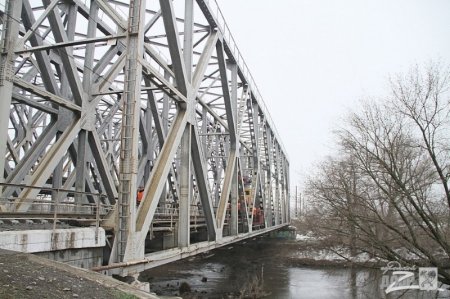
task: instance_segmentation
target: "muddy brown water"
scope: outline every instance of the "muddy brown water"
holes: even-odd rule
[[[398,294],[386,296],[380,286],[381,270],[353,269],[342,267],[298,266],[292,265],[288,258],[295,250],[299,250],[294,241],[287,242],[281,240],[262,238],[255,239],[238,243],[211,251],[205,254],[145,271],[141,275],[140,280],[149,282],[151,291],[159,295],[180,295],[179,288],[183,282],[188,283],[191,289],[190,293],[182,294],[182,298],[238,298],[244,289],[248,289],[252,282],[257,281],[258,296],[253,298],[360,298],[398,298]],[[416,293],[408,293],[400,298],[434,298],[435,294],[413,291]]]

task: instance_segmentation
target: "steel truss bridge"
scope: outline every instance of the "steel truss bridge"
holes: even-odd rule
[[[107,232],[107,265],[100,269],[124,275],[194,254],[285,226],[289,221],[289,164],[286,152],[259,92],[217,5],[214,0],[129,0],[7,0],[0,3],[1,24],[0,59],[0,152],[5,154],[5,159],[0,159],[1,181],[0,217],[8,219],[31,218],[67,219],[103,227]],[[155,238],[171,235],[174,246],[157,251],[151,246]],[[136,202],[139,187],[144,187],[142,202]]]

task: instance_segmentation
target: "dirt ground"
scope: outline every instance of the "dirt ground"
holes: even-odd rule
[[[136,289],[127,284],[101,274],[78,268],[73,267],[29,254],[19,253],[0,249],[0,299],[6,299],[15,298],[19,299],[34,298],[85,298],[108,299],[112,298],[119,299],[146,298],[159,298],[153,295]]]

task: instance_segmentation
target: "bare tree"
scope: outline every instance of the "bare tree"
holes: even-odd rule
[[[392,94],[390,98],[380,103],[365,103],[360,111],[352,113],[347,120],[343,128],[336,132],[339,143],[339,152],[332,158],[322,164],[317,174],[308,181],[307,194],[317,202],[315,211],[322,214],[321,235],[331,235],[351,247],[381,258],[391,260],[395,259],[409,264],[430,265],[439,267],[442,282],[450,283],[450,271],[446,270],[450,254],[450,196],[448,183],[450,162],[449,118],[450,108],[449,94],[450,80],[449,73],[433,63],[423,72],[416,66],[407,76],[398,76],[391,80]]]

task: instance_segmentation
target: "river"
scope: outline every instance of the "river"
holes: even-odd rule
[[[179,295],[179,287],[184,282],[188,283],[191,289],[190,293],[181,295],[185,298],[239,298],[239,294],[246,290],[250,290],[254,285],[259,298],[308,298],[398,298],[398,292],[386,296],[380,286],[381,270],[353,269],[342,267],[295,266],[290,263],[288,258],[296,247],[294,241],[288,242],[275,239],[260,238],[238,243],[214,250],[208,253],[145,271],[141,275],[140,280],[149,282],[151,290],[157,294],[166,296]],[[434,298],[435,293],[408,291],[402,298]],[[441,292],[441,298],[450,298],[446,296]]]

